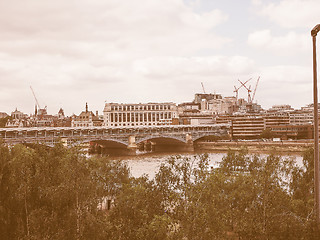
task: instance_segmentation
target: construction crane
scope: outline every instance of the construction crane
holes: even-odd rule
[[[254,99],[257,88],[259,82],[260,76],[259,76],[256,83],[255,89],[254,89],[252,97],[251,96],[251,91],[252,93],[251,86],[250,84],[249,88],[246,84],[248,81],[244,83],[242,81],[238,80],[241,84],[241,86],[243,86],[248,92],[248,103],[251,104],[252,104],[252,103]]]
[[[36,102],[36,106],[40,109],[40,106],[35,94],[33,89],[31,85],[30,88],[32,92]]]
[[[206,94],[203,82],[201,82],[202,87],[204,94]]]
[[[241,86],[237,88],[238,87],[234,86],[235,90],[234,91],[236,94],[236,100],[238,100],[238,93],[239,89],[243,86],[241,84]]]
[[[245,87],[245,84],[249,82],[252,78],[249,79],[243,83],[238,79],[238,81],[241,83],[240,87],[236,88],[238,87],[234,86],[235,90],[234,91],[236,94],[236,100],[238,100],[238,92],[244,85]]]
[[[248,103],[252,103],[251,95],[250,94],[252,90],[251,89],[251,84],[248,88],[246,84],[248,81],[244,83],[238,79],[238,80],[245,89],[246,87],[246,89],[248,92]]]
[[[256,93],[257,87],[260,79],[260,75],[257,80],[255,88],[253,93],[252,100],[253,103],[254,99]]]
[[[30,88],[32,92],[36,102],[35,116],[36,115],[38,114],[41,115],[47,114],[47,107],[46,105],[44,109],[41,109],[40,105],[37,99],[34,91],[31,85]]]

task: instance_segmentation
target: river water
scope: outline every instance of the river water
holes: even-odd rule
[[[139,154],[135,156],[112,157],[113,159],[122,160],[127,163],[127,164],[130,169],[132,177],[139,177],[144,174],[148,174],[149,178],[153,178],[159,169],[160,165],[166,161],[166,160],[172,156],[181,155],[179,156],[192,158],[196,155],[206,153],[204,152],[199,152],[195,153],[153,153]],[[225,152],[207,152],[209,159],[209,166],[212,167],[217,165],[227,153]],[[301,154],[297,153],[294,154],[290,153],[282,153],[281,156],[284,157],[289,158],[296,162],[298,165],[302,166],[302,158]],[[264,153],[258,155],[264,156],[268,156]]]

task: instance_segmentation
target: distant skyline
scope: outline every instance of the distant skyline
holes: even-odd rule
[[[24,1],[0,1],[0,84],[0,110],[10,114],[15,108],[28,114],[34,112],[35,101],[29,86],[33,87],[41,107],[47,106],[49,114],[56,114],[61,106],[67,115],[78,114],[85,109],[85,103],[88,102],[89,110],[102,112],[105,102],[134,103],[159,102],[174,102],[178,103],[192,101],[195,93],[202,93],[201,81],[207,93],[218,93],[224,96],[234,96],[234,85],[239,86],[238,79],[245,81],[252,77],[251,88],[254,88],[256,79],[261,76],[255,99],[262,107],[267,109],[273,105],[288,104],[295,108],[299,108],[312,102],[312,42],[310,34],[311,29],[320,22],[320,0],[224,0],[129,0],[125,1],[111,0],[28,0]],[[247,92],[242,88],[238,97],[246,98]],[[317,41],[318,57],[320,54],[320,37]]]

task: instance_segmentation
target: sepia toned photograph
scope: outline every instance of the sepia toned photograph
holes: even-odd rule
[[[0,240],[223,240],[295,240],[320,240],[320,194],[318,68],[320,17],[320,0],[47,0],[0,0]]]

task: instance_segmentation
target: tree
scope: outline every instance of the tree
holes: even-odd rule
[[[270,139],[275,137],[275,135],[270,128],[265,128],[267,129],[264,129],[260,135],[260,138],[266,139]]]
[[[88,159],[77,149],[67,149],[60,145],[50,148],[35,144],[32,148],[21,145],[16,145],[10,150],[2,145],[0,149],[1,158],[0,175],[0,207],[1,215],[0,220],[3,239],[88,239],[104,239],[106,235],[105,227],[107,219],[105,212],[98,207],[106,193],[113,192],[109,189],[120,189],[121,182],[128,178],[128,170],[125,165],[109,161],[105,159],[99,159],[95,164],[92,159]],[[107,176],[112,180],[106,181]]]
[[[292,195],[292,211],[298,216],[298,220],[304,224],[304,228],[303,230],[306,236],[307,236],[311,239],[318,239],[316,238],[320,233],[316,231],[315,221],[314,204],[314,152],[313,148],[309,148],[304,152],[303,157],[303,168],[296,167],[293,174],[293,178],[291,183]]]
[[[9,167],[11,156],[8,148],[4,146],[0,138],[0,238],[5,239],[5,238],[9,239],[13,239],[14,225],[15,227],[14,221],[11,216],[13,215],[8,207],[10,203],[9,195],[10,189],[9,185],[10,171],[10,167]]]
[[[229,182],[234,184],[231,188],[230,196],[234,196],[235,201],[231,203],[232,208],[232,212],[237,213],[234,217],[233,230],[238,235],[245,238],[251,238],[255,236],[261,236],[265,238],[275,238],[279,239],[287,237],[290,232],[294,232],[294,229],[284,232],[282,222],[278,219],[290,218],[288,206],[290,206],[290,197],[287,190],[293,168],[291,162],[273,154],[265,157],[249,155],[243,150],[239,153],[233,152],[229,152],[227,156],[222,160],[219,171],[221,171],[233,181],[229,180]]]
[[[130,172],[126,164],[101,157],[86,158],[77,148],[68,149],[59,144],[52,148],[39,145],[16,145],[11,149],[0,143],[0,239],[215,239],[237,238],[242,239],[317,239],[313,210],[313,153],[312,148],[305,152],[302,169],[289,158],[284,158],[272,153],[267,156],[249,154],[245,148],[238,152],[229,151],[216,169],[209,169],[209,159],[207,154],[189,157],[174,156],[168,159],[160,167],[154,179],[145,176],[138,178],[130,177]],[[112,199],[115,205],[110,209],[106,209],[103,205],[106,199]]]

